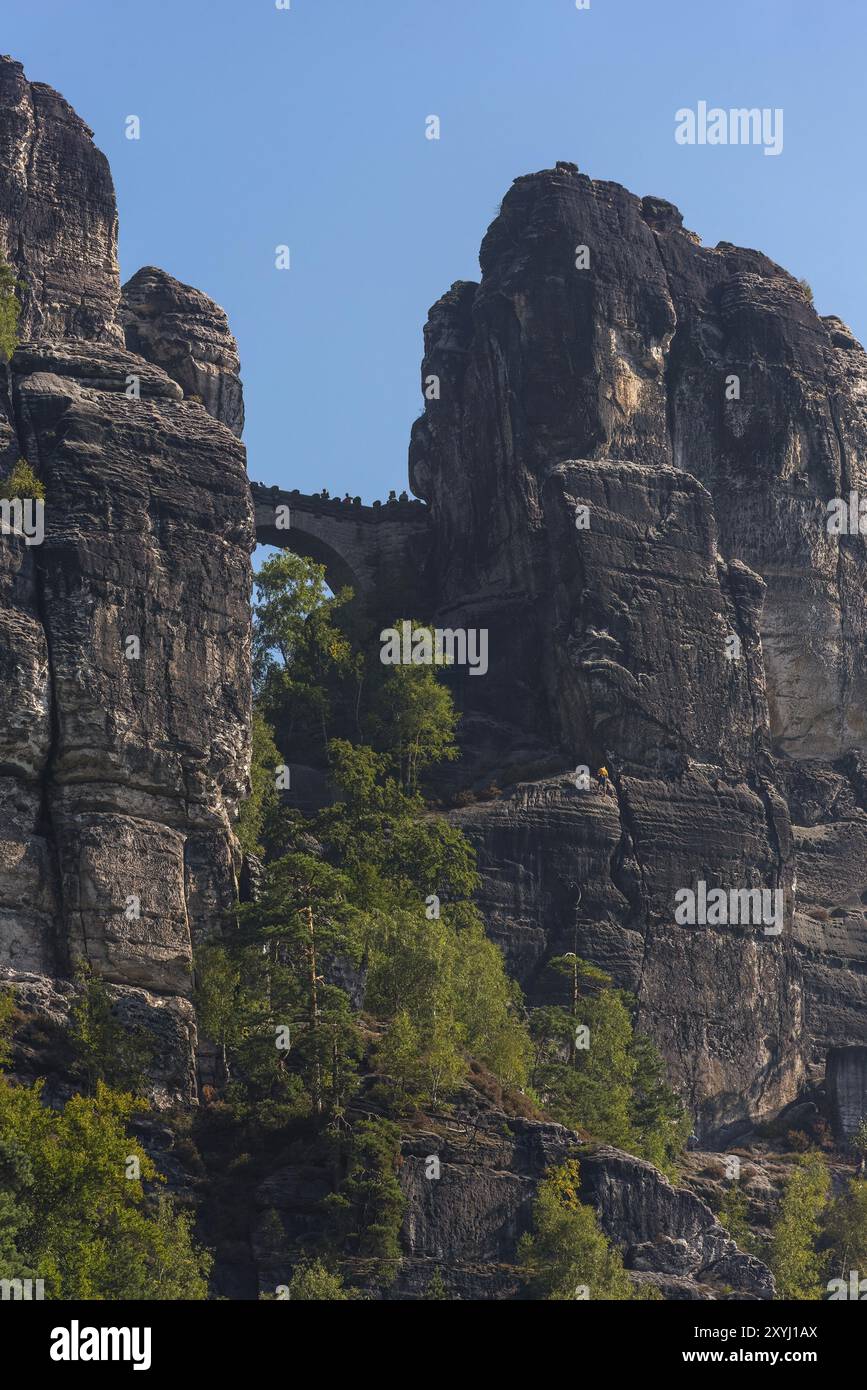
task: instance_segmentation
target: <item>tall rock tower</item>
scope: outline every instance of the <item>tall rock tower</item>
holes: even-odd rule
[[[31,545],[15,534],[0,537],[0,966],[23,1009],[63,1011],[75,962],[82,958],[116,988],[116,998],[163,1039],[156,1075],[167,1098],[192,1091],[191,951],[194,941],[215,932],[235,899],[237,847],[232,828],[248,777],[251,697],[249,631],[253,518],[240,431],[243,416],[237,356],[221,310],[204,296],[155,270],[136,280],[123,325],[116,248],[117,215],[110,172],[88,129],[57,92],[26,80],[19,63],[0,60],[0,251],[22,281],[20,344],[3,373],[0,395],[0,458],[4,475],[21,456],[46,487],[44,541]],[[196,306],[185,345],[183,322],[169,313],[179,302]],[[130,322],[147,311],[150,332],[138,332],[130,352]],[[204,357],[198,379],[186,368]],[[146,288],[163,300],[145,305]]]

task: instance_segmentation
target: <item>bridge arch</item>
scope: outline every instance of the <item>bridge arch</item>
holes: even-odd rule
[[[390,623],[396,616],[424,615],[428,602],[430,546],[429,512],[425,503],[408,499],[370,506],[320,495],[313,495],[252,483],[256,536],[259,543],[293,550],[324,565],[329,585],[335,590],[347,585],[352,587],[357,605],[376,620]]]

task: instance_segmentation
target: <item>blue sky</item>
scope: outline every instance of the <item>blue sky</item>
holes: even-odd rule
[[[672,200],[707,244],[725,240],[761,249],[812,285],[819,313],[838,313],[863,341],[867,335],[867,292],[864,67],[867,9],[860,0],[593,0],[585,12],[571,0],[293,0],[287,12],[264,0],[4,0],[1,44],[36,79],[60,89],[87,121],[112,164],[119,202],[123,278],[151,263],[206,291],[225,307],[240,345],[246,397],[250,475],[263,481],[374,498],[405,486],[409,427],[421,408],[419,365],[427,307],[457,278],[478,278],[478,243],[513,178],[567,158],[587,173]],[[784,108],[784,149],[777,158],[752,147],[679,146],[674,139],[675,111],[703,100],[712,105]],[[125,119],[133,113],[142,119],[141,141],[125,139]],[[277,244],[291,246],[291,270],[273,268]],[[425,118],[441,118],[440,141],[425,139]]]

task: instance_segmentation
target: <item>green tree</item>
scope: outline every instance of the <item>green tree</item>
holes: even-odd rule
[[[0,1078],[0,1278],[44,1278],[47,1299],[205,1299],[211,1257],[192,1243],[190,1217],[176,1212],[167,1198],[147,1204],[142,1182],[159,1179],[151,1159],[126,1130],[130,1119],[147,1106],[98,1082],[94,1097],[73,1096],[61,1112],[43,1103],[42,1084],[15,1086]]]
[[[629,1013],[618,992],[603,988],[593,995],[581,996],[576,1014],[552,1005],[533,1012],[529,1023],[537,1054],[532,1083],[553,1115],[562,1122],[611,1143],[628,1148],[634,1139],[630,1117],[635,1062],[631,1054],[632,1028]]]
[[[867,1168],[867,1116],[862,1116],[850,1141],[856,1159],[858,1175],[862,1176]]]
[[[397,1068],[399,1092],[413,1099],[434,1101],[456,1087],[465,1075],[468,1057],[476,1057],[510,1085],[526,1084],[529,1043],[520,1014],[519,992],[507,980],[501,952],[486,936],[476,911],[466,904],[443,910],[439,918],[427,918],[423,911],[393,909],[381,920],[379,933],[371,937],[368,949],[369,970],[364,1004],[372,1014],[393,1021],[379,1053],[380,1066]]]
[[[522,1237],[519,1246],[519,1261],[531,1295],[537,1299],[565,1301],[587,1299],[591,1300],[628,1301],[635,1296],[618,1251],[610,1245],[600,1228],[594,1210],[579,1201],[580,1169],[577,1161],[571,1160],[549,1171],[540,1184],[533,1208],[533,1231]]]
[[[374,1261],[383,1277],[390,1282],[395,1275],[400,1257],[399,1236],[406,1203],[397,1175],[400,1152],[400,1131],[393,1122],[379,1118],[360,1121],[354,1128],[345,1146],[346,1174],[336,1191],[325,1198],[323,1205],[328,1217],[331,1242],[335,1248],[347,1256]]]
[[[375,1065],[389,1076],[394,1086],[396,1101],[399,1106],[407,1099],[418,1100],[424,1092],[423,1066],[420,1058],[421,1046],[418,1032],[406,1010],[400,1010],[392,1018],[375,1054]]]
[[[18,344],[18,324],[20,313],[20,306],[16,292],[23,287],[23,282],[18,280],[13,269],[4,262],[0,262],[0,361],[7,364]]]
[[[636,1137],[636,1152],[671,1177],[675,1175],[677,1158],[682,1154],[691,1130],[691,1120],[681,1100],[665,1081],[665,1068],[655,1044],[642,1034],[634,1033],[630,1047],[634,1068],[629,1112],[631,1129]]]
[[[380,743],[385,749],[402,786],[409,792],[417,790],[421,775],[433,764],[457,759],[460,754],[455,739],[458,716],[450,693],[438,678],[436,665],[398,665],[390,668],[382,689],[375,723]],[[412,630],[419,630],[424,626],[411,619]],[[394,626],[400,631],[402,624],[399,620]]]
[[[731,1182],[725,1190],[723,1200],[717,1213],[719,1221],[729,1232],[740,1249],[748,1253],[757,1253],[754,1249],[754,1239],[749,1223],[749,1206],[745,1191],[738,1182]]]
[[[7,479],[0,482],[0,498],[11,499],[16,498],[37,500],[45,498],[45,487],[29,464],[24,459],[19,459],[14,466],[11,473]]]
[[[240,906],[237,914],[240,925],[239,944],[254,944],[263,954],[267,1006],[261,1010],[259,1022],[288,1030],[288,1047],[282,1049],[281,1068],[291,1056],[298,1061],[317,1115],[327,1106],[341,1108],[355,1071],[350,1054],[357,1050],[355,1029],[348,1016],[344,992],[325,983],[322,973],[323,958],[341,955],[357,961],[359,953],[357,934],[358,914],[350,900],[350,885],[346,875],[311,852],[294,849],[267,867],[263,890],[257,902]]]
[[[12,1045],[12,1035],[15,1010],[15,999],[14,990],[10,988],[0,989],[0,1070],[7,1065],[11,1057]]]
[[[340,1275],[329,1271],[322,1261],[318,1259],[298,1265],[288,1286],[288,1301],[347,1301],[351,1296],[344,1288]]]
[[[431,815],[419,793],[407,793],[391,773],[387,755],[337,738],[329,746],[332,776],[340,791],[339,799],[318,818],[314,829],[330,857],[339,862],[352,880],[354,899],[359,907],[385,909],[436,894],[442,899],[457,900],[470,897],[478,885],[474,851],[460,830],[441,817]]]
[[[254,709],[252,727],[251,783],[250,797],[241,805],[236,831],[239,842],[245,854],[263,855],[264,848],[260,841],[264,825],[269,813],[273,814],[279,800],[276,784],[276,771],[283,761],[275,743],[272,729],[260,712]]]
[[[423,1297],[425,1301],[449,1301],[450,1297],[443,1280],[441,1271],[438,1265],[434,1270]]]
[[[820,1153],[811,1153],[799,1157],[797,1164],[785,1187],[777,1216],[772,1227],[768,1260],[777,1284],[778,1295],[784,1299],[815,1300],[821,1298],[824,1288],[824,1272],[827,1256],[818,1251],[817,1244],[820,1232],[820,1218],[827,1202],[830,1178],[826,1165]]]
[[[835,1197],[829,1205],[825,1222],[826,1239],[830,1247],[829,1255],[831,1268],[840,1277],[846,1278],[851,1269],[859,1270],[861,1277],[867,1277],[867,1180],[851,1179],[844,1191]]]
[[[361,949],[368,966],[365,1008],[391,1024],[379,1055],[379,1065],[392,1072],[400,1099],[433,1099],[455,1086],[465,1073],[467,1057],[477,1058],[509,1084],[524,1086],[528,1073],[529,1040],[523,1020],[519,988],[508,981],[500,949],[488,939],[478,912],[468,900],[478,882],[473,853],[463,834],[443,819],[428,814],[418,793],[407,793],[390,773],[386,755],[336,739],[331,745],[332,763],[343,796],[316,821],[315,832],[330,860],[339,864],[358,915]],[[411,1066],[408,1046],[419,1049]]]
[[[325,567],[284,550],[267,558],[255,577],[256,599],[254,605],[253,656],[254,690],[262,713],[282,736],[307,739],[318,730],[324,752],[327,742],[332,700],[341,681],[361,682],[361,662],[353,654],[349,639],[334,621],[335,615],[353,597],[350,588],[331,596],[325,577]]]
[[[652,1041],[634,1033],[629,996],[610,987],[610,977],[574,954],[549,962],[555,972],[567,975],[571,1006],[547,1005],[532,1012],[529,1025],[534,1049],[531,1083],[547,1109],[562,1123],[643,1156],[670,1174],[688,1136],[690,1125],[684,1107],[665,1082],[663,1063]]]
[[[80,959],[75,970],[76,1000],[70,1012],[69,1038],[73,1061],[72,1072],[88,1095],[93,1095],[99,1082],[122,1090],[141,1091],[144,1086],[148,1066],[153,1057],[154,1046],[144,1029],[127,1027],[115,1016],[106,984],[100,977],[94,974],[86,961]]]
[[[241,1014],[241,972],[238,964],[220,942],[204,943],[196,949],[194,956],[194,1001],[198,1029],[201,1035],[219,1047],[224,1076],[227,1080],[230,1073],[229,1053],[231,1046],[238,1041],[243,1024]]]

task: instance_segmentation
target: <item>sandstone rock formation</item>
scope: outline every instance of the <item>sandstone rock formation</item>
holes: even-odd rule
[[[543,1124],[487,1111],[471,1125],[454,1123],[447,1139],[436,1133],[416,1135],[404,1143],[401,1181],[409,1204],[402,1238],[407,1252],[399,1277],[399,1292],[422,1295],[433,1268],[441,1263],[453,1298],[513,1297],[518,1290],[515,1265],[519,1237],[531,1227],[531,1207],[536,1185],[548,1167],[578,1155],[583,1199],[596,1209],[603,1231],[622,1252],[626,1268],[641,1275],[635,1282],[651,1282],[666,1290],[672,1275],[680,1281],[677,1297],[717,1298],[725,1287],[744,1297],[769,1299],[775,1290],[772,1277],[763,1262],[742,1253],[708,1208],[694,1193],[673,1186],[648,1163],[610,1147],[584,1153],[576,1136],[559,1125]],[[431,1153],[440,1157],[440,1178],[434,1181],[425,1176],[425,1164]]]
[[[683,1187],[674,1187],[648,1163],[607,1146],[580,1158],[582,1191],[598,1211],[601,1226],[612,1241],[625,1250],[625,1267],[655,1276],[673,1276],[681,1282],[677,1297],[703,1296],[697,1289],[691,1293],[687,1284],[731,1288],[738,1297],[773,1298],[775,1290],[772,1274],[761,1260],[741,1252],[704,1202]],[[665,1288],[665,1278],[653,1280]]]
[[[112,179],[106,158],[92,143],[92,133],[62,97],[45,84],[27,81],[20,63],[0,55],[0,250],[22,280],[21,337],[56,337],[122,344],[123,336],[116,314],[120,293],[116,250],[117,216]]]
[[[3,536],[0,551],[0,670],[3,674],[0,782],[0,963],[38,999],[81,958],[128,995],[133,990],[158,1032],[168,999],[179,999],[173,1093],[190,1094],[194,1023],[188,1002],[192,941],[219,929],[234,900],[238,859],[232,824],[247,787],[250,727],[249,607],[252,512],[243,450],[233,433],[194,402],[160,366],[124,349],[115,243],[116,215],[109,172],[86,127],[54,92],[25,80],[18,65],[5,58],[0,65],[0,225],[4,251],[26,281],[21,342],[5,372],[2,395],[4,460],[26,457],[46,488],[44,542],[30,547],[18,536]],[[210,402],[240,429],[240,387],[223,343],[225,381]],[[167,334],[142,342],[156,356]],[[203,318],[209,301],[195,297]]]
[[[223,310],[205,295],[155,267],[145,267],[138,271],[123,288],[119,317],[124,329],[127,348],[164,369],[183,388],[185,395],[198,397],[209,413],[239,437],[243,431],[244,418],[243,395],[237,346]]]
[[[482,244],[480,284],[459,282],[430,310],[422,378],[438,377],[441,389],[414,428],[409,460],[412,486],[430,505],[436,622],[489,629],[491,675],[459,682],[466,750],[477,782],[515,789],[457,815],[480,850],[485,915],[531,991],[548,954],[571,945],[639,994],[641,1024],[655,1036],[695,1114],[698,1133],[726,1134],[742,1119],[771,1112],[795,1096],[805,1076],[820,1079],[828,1046],[863,1042],[867,1025],[863,987],[866,874],[857,850],[864,814],[860,772],[865,686],[864,538],[827,534],[824,504],[863,485],[865,354],[838,319],[819,319],[800,283],[761,254],[724,244],[704,249],[672,206],[560,166],[516,180]],[[675,923],[675,894],[700,879],[722,889],[765,887],[784,895],[785,931]],[[604,762],[615,769],[616,803],[572,790],[566,770]],[[540,782],[531,765],[558,770]]]
[[[571,949],[602,966],[637,996],[639,1026],[656,1039],[702,1138],[723,1142],[826,1079],[841,1134],[851,1130],[863,1094],[867,1023],[867,775],[863,764],[867,557],[861,535],[828,536],[824,503],[864,487],[866,357],[840,319],[819,319],[799,281],[755,251],[701,245],[669,204],[590,179],[568,164],[517,180],[482,245],[480,284],[456,283],[429,313],[422,373],[441,384],[413,431],[409,472],[422,503],[372,509],[257,488],[255,515],[240,438],[244,418],[237,350],[224,314],[207,296],[148,266],[120,290],[111,176],[86,127],[61,98],[0,58],[0,250],[23,280],[21,342],[0,381],[0,476],[24,456],[47,487],[44,542],[0,536],[0,979],[14,982],[24,1019],[22,1075],[37,1071],[39,1026],[68,1018],[73,960],[84,956],[109,983],[119,1013],[144,1022],[160,1043],[152,1081],[158,1102],[193,1097],[195,1021],[189,999],[192,944],[218,931],[235,900],[240,864],[232,823],[247,789],[250,736],[250,553],[255,536],[311,553],[357,585],[367,623],[389,624],[417,604],[439,626],[487,629],[491,666],[484,680],[450,673],[462,714],[464,806],[451,812],[478,850],[484,919],[532,1001],[549,997],[548,958]],[[579,1143],[563,1128],[487,1110],[442,1131],[405,1136],[401,1181],[410,1200],[397,1297],[419,1297],[435,1266],[461,1297],[509,1297],[517,1288],[513,1259],[541,1173]],[[581,1152],[585,1192],[634,1273],[675,1297],[770,1296],[768,1270],[737,1250],[701,1200],[620,1151]],[[289,1242],[316,1227],[322,1175],[288,1162],[256,1190],[257,1222],[244,1259],[263,1289],[283,1276],[285,1250],[263,1217],[276,1209]],[[676,920],[676,896],[697,885],[780,894],[782,927]],[[304,516],[294,535],[276,532],[273,508],[285,499]],[[595,792],[580,774],[606,761],[614,793]],[[435,1150],[446,1178],[433,1188],[418,1165]]]
[[[326,508],[294,537],[278,535],[268,517],[268,490],[256,494],[259,537],[328,559],[334,574],[376,577],[358,584],[374,620],[392,622],[415,561],[417,596],[436,625],[488,629],[491,669],[484,681],[450,673],[462,711],[462,786],[507,789],[454,815],[478,848],[485,919],[531,998],[546,992],[545,961],[572,948],[608,969],[639,997],[641,1026],[654,1035],[703,1135],[722,1139],[793,1100],[804,1083],[822,1083],[828,1050],[862,1045],[867,1035],[864,837],[865,551],[861,535],[829,535],[825,504],[861,487],[867,358],[838,318],[819,319],[802,284],[763,255],[726,244],[705,249],[669,203],[586,178],[571,164],[515,181],[482,244],[480,283],[459,282],[432,308],[425,331],[425,412],[412,431],[409,477],[428,509],[378,549],[378,532]],[[675,922],[676,895],[699,882],[726,890],[780,893],[784,929]],[[617,796],[601,801],[574,774],[603,762],[613,768]]]

